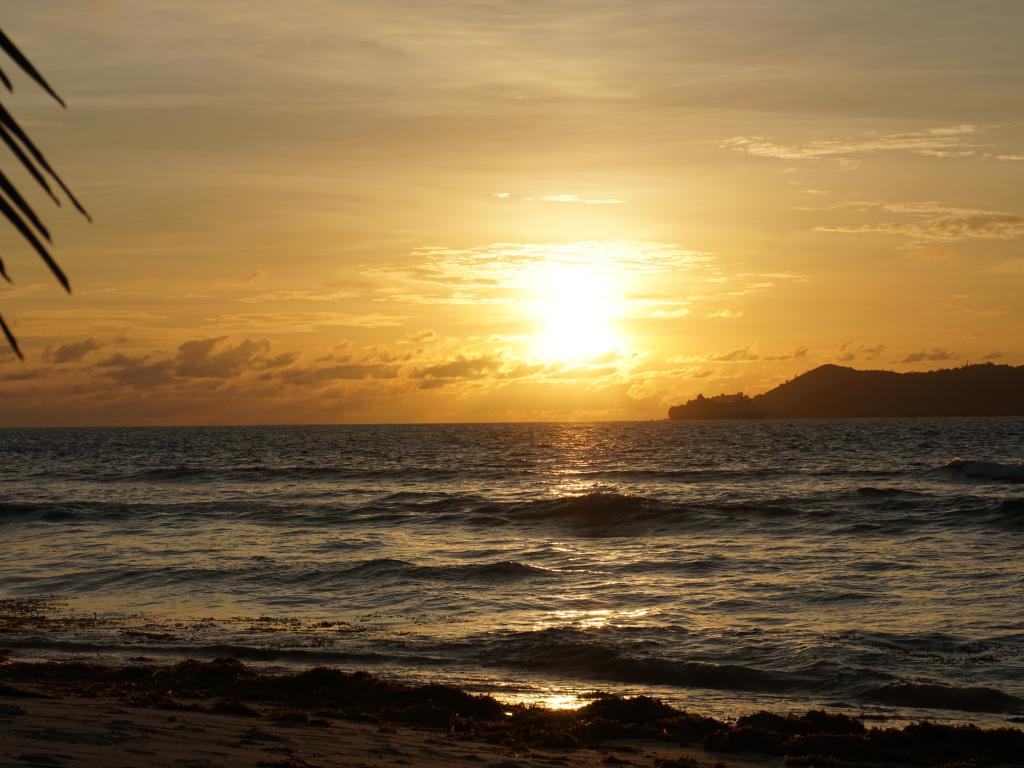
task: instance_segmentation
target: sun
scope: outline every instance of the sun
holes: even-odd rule
[[[611,274],[597,265],[579,262],[551,262],[540,266],[530,277],[530,290],[534,298],[529,304],[537,329],[533,342],[533,351],[536,356],[548,362],[563,361],[584,361],[618,349],[622,343],[616,328],[616,320],[621,304],[620,290]]]

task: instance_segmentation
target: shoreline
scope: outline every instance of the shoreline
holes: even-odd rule
[[[1024,732],[1016,727],[987,729],[922,722],[899,728],[869,725],[848,715],[813,710],[799,715],[760,712],[727,721],[677,709],[652,698],[603,695],[577,710],[556,710],[506,703],[444,684],[411,685],[390,681],[365,672],[344,672],[324,666],[286,675],[263,673],[231,657],[217,660],[120,666],[77,662],[5,662],[0,669],[0,761],[22,760],[22,764],[66,764],[67,759],[112,764],[102,754],[121,755],[127,741],[145,753],[181,761],[210,760],[196,755],[219,753],[220,758],[207,764],[288,766],[373,764],[534,765],[628,764],[653,766],[772,765],[1019,765],[1024,749]],[[50,762],[25,757],[56,755]]]

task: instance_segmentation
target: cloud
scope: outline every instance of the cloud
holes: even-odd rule
[[[578,241],[574,242],[517,243],[501,242],[465,249],[438,247],[417,248],[413,254],[421,266],[430,269],[433,279],[479,282],[482,278],[488,285],[507,285],[515,282],[513,278],[524,268],[551,264],[597,266],[611,270],[657,274],[705,266],[710,260],[707,255],[671,243],[640,241]],[[412,277],[423,277],[422,273],[406,271]]]
[[[775,355],[762,355],[756,351],[756,347],[752,342],[744,346],[730,351],[726,353],[717,355],[713,354],[703,358],[684,360],[689,363],[698,361],[709,362],[743,363],[760,361],[773,362],[798,359],[807,356],[809,349],[804,346],[797,347],[792,352]],[[682,362],[682,359],[676,359]]]
[[[298,352],[284,352],[262,361],[261,366],[266,369],[272,369],[284,367],[292,364],[298,357]]]
[[[753,344],[748,344],[742,347],[723,354],[710,356],[708,360],[715,362],[749,362],[759,360],[760,357],[754,350]]]
[[[118,383],[140,389],[164,386],[182,379],[228,379],[237,377],[249,370],[259,370],[288,363],[280,355],[275,358],[268,358],[270,343],[265,339],[260,341],[244,340],[234,345],[225,344],[226,336],[186,341],[179,346],[175,355],[170,358],[156,358],[154,354],[134,356],[119,353],[99,361],[94,366],[102,371],[104,376]]]
[[[761,357],[761,360],[768,361],[779,361],[800,359],[806,357],[809,351],[807,347],[801,346],[796,348],[791,352],[773,356],[765,356]]]
[[[706,316],[710,318],[731,319],[740,317],[744,314],[743,311],[726,308],[722,308],[711,312]]]
[[[859,203],[849,204],[867,210],[873,208],[897,215],[900,219],[896,220],[854,225],[826,225],[815,227],[815,231],[845,234],[885,234],[902,236],[915,241],[934,243],[948,243],[972,239],[985,240],[1008,240],[1024,236],[1024,216],[1019,214],[948,206],[935,202],[913,203]]]
[[[684,317],[690,314],[689,308],[685,306],[677,306],[672,309],[660,309],[652,311],[649,316],[652,318],[667,319]]]
[[[432,329],[427,329],[422,331],[406,335],[397,340],[399,344],[418,344],[436,341],[440,336]]]
[[[46,377],[46,369],[42,368],[34,368],[36,369],[18,370],[0,375],[0,380],[5,381],[28,381],[40,379]]]
[[[1012,274],[1017,274],[1024,275],[1024,258],[1017,258],[1004,261],[997,265],[986,270],[993,273]]]
[[[860,155],[869,155],[886,152],[901,152],[924,156],[948,158],[972,156],[980,146],[969,141],[978,129],[973,125],[965,124],[956,126],[942,127],[921,131],[886,134],[868,134],[855,139],[819,139],[803,142],[783,143],[769,140],[762,137],[734,137],[724,142],[723,147],[754,156],[781,159],[790,161],[802,160],[842,159]]]
[[[231,378],[252,365],[254,360],[264,358],[270,349],[270,343],[266,339],[259,341],[245,340],[234,346],[222,347],[226,337],[212,338],[188,341],[180,345],[175,361],[175,368],[177,375],[187,378]]]
[[[912,353],[903,358],[901,362],[906,363],[951,361],[960,358],[959,354],[940,347],[935,347],[930,350],[925,350]]]
[[[316,312],[294,313],[284,312],[224,314],[205,318],[204,322],[223,330],[237,333],[275,331],[309,332],[328,327],[361,327],[368,328],[395,327],[403,325],[405,317],[374,313]]]
[[[474,358],[467,358],[461,357],[452,361],[418,369],[412,373],[412,378],[449,379],[477,379],[482,378],[498,370],[502,365],[502,361],[491,357],[482,356]]]
[[[297,301],[310,301],[314,302],[337,301],[352,298],[360,294],[356,291],[350,289],[325,292],[320,292],[312,290],[284,290],[255,295],[239,299],[240,303],[251,303],[256,304],[274,302]]]
[[[860,344],[854,347],[853,342],[846,342],[840,348],[836,356],[837,361],[842,362],[851,362],[858,359],[871,360],[877,359],[885,350],[885,346],[880,344],[868,345]]]
[[[527,295],[534,296],[539,286],[549,284],[553,278],[571,285],[574,274],[609,282],[640,281],[665,274],[666,279],[694,281],[711,279],[719,273],[708,255],[683,248],[673,243],[617,240],[531,243],[500,242],[467,248],[433,246],[414,249],[412,264],[365,265],[362,274],[377,283],[377,301],[410,304],[437,305],[509,305],[511,309]]]
[[[168,315],[159,315],[141,311],[79,307],[70,308],[25,310],[18,315],[19,327],[38,335],[60,336],[66,334],[68,328],[75,328],[81,331],[87,329],[94,333],[106,333],[115,334],[121,332],[127,327],[137,329],[168,319]]]
[[[45,361],[60,364],[80,361],[91,352],[101,349],[105,344],[91,337],[81,341],[64,344],[55,348],[49,347],[44,351],[43,357]]]
[[[570,194],[558,194],[554,195],[541,196],[540,200],[546,202],[592,205],[625,205],[627,201],[619,199],[604,199],[582,198],[576,195]]]
[[[174,363],[170,360],[158,360],[150,363],[151,355],[133,356],[118,353],[95,364],[105,377],[116,383],[138,389],[146,389],[170,385],[174,379]]]
[[[288,369],[279,376],[280,380],[288,384],[316,389],[339,380],[392,379],[398,377],[398,367],[391,365],[355,363],[344,363],[337,365],[318,367]]]
[[[987,361],[991,361],[1004,358],[1006,357],[1006,353],[999,351],[993,351],[984,355],[983,355],[981,359]]]

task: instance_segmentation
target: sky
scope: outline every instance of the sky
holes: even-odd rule
[[[7,0],[0,23],[69,104],[65,111],[9,67],[16,90],[2,97],[92,214],[93,224],[47,202],[4,156],[0,162],[43,214],[74,290],[69,297],[13,231],[0,230],[0,249],[14,285],[0,287],[0,311],[19,338],[26,361],[0,351],[1,426],[661,419],[670,406],[700,394],[759,393],[823,363],[916,372],[977,362],[1024,364],[1024,45],[1024,4],[1016,0],[688,0],[217,0]]]

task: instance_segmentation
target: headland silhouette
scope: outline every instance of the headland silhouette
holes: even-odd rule
[[[808,371],[762,394],[751,397],[741,393],[696,398],[668,410],[670,420],[756,419],[771,418],[878,418],[897,417],[1024,416],[1024,366],[997,365],[988,363],[919,373],[901,373],[884,370],[861,370],[829,364]]]

